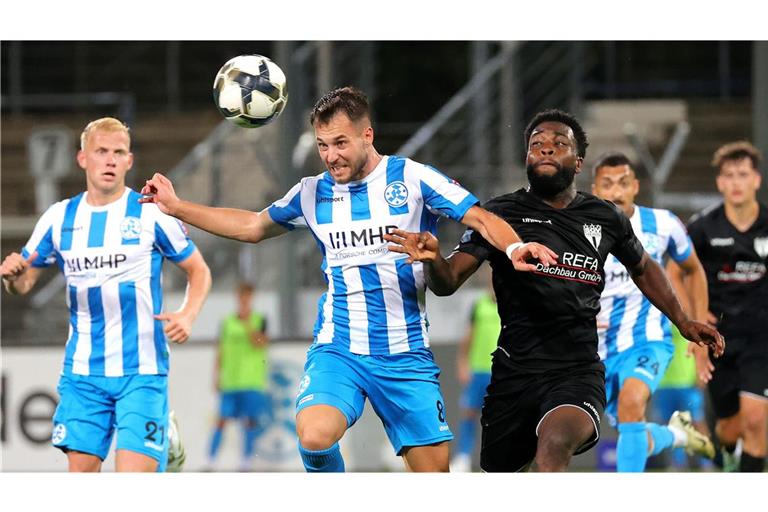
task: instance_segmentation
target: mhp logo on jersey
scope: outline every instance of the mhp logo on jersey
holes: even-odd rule
[[[387,186],[384,192],[384,197],[386,201],[390,206],[397,207],[404,205],[407,201],[409,193],[403,181],[394,181]]]
[[[122,221],[120,225],[120,231],[123,239],[130,240],[139,238],[141,233],[142,228],[140,219],[136,217],[129,216]]]

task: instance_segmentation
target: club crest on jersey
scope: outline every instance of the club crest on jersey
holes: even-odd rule
[[[768,237],[759,237],[754,239],[754,248],[760,258],[765,258],[768,254]]]
[[[602,226],[594,224],[584,224],[583,227],[584,234],[587,239],[596,250],[598,250],[601,241],[602,235]]]
[[[64,424],[57,424],[53,430],[51,439],[53,444],[59,444],[65,439],[66,435],[66,428]]]
[[[402,181],[394,181],[387,186],[384,192],[384,198],[389,205],[393,207],[398,207],[404,205],[407,201],[409,193],[407,188]]]
[[[129,240],[134,239],[138,239],[140,236],[142,227],[140,219],[136,217],[129,216],[122,221],[120,225],[120,231],[123,239]]]
[[[298,391],[297,396],[300,396],[307,389],[309,385],[311,380],[309,376],[310,375],[305,374],[301,380],[300,382]]]

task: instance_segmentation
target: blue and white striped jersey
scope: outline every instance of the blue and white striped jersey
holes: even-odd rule
[[[161,212],[155,204],[138,204],[139,193],[127,188],[121,198],[105,206],[90,206],[86,200],[87,192],[53,204],[39,219],[31,237],[22,250],[24,258],[37,251],[38,255],[32,266],[43,267],[56,263],[66,278],[68,304],[70,311],[70,326],[62,373],[108,377],[141,374],[167,374],[169,366],[169,352],[161,321],[152,318],[162,310],[161,274],[163,257],[179,263],[194,252],[195,247],[179,221]]]
[[[671,343],[670,322],[658,309],[654,307],[636,286],[627,270],[613,255],[609,255],[604,267],[605,277],[605,287],[601,295],[601,308],[597,318],[598,328],[598,353],[603,360],[634,346],[649,342],[662,342]],[[634,231],[641,242],[645,250],[654,260],[663,265],[663,258],[666,253],[676,262],[681,262],[687,259],[692,251],[692,243],[682,222],[669,210],[648,208],[636,205],[630,220]]]
[[[344,185],[336,184],[328,172],[303,179],[282,198],[271,205],[268,211],[273,220],[286,228],[305,227],[311,230],[324,257],[321,267],[329,289],[320,299],[318,316],[314,330],[315,343],[335,343],[356,354],[381,355],[400,353],[429,345],[425,307],[425,279],[422,263],[405,264],[405,255],[389,251],[383,235],[397,228],[413,232],[428,231],[435,233],[439,215],[458,220],[479,200],[454,181],[430,167],[399,156],[384,156],[379,164],[365,179]]]

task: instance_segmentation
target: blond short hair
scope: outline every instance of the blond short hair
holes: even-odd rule
[[[760,151],[748,141],[739,141],[726,144],[717,149],[713,156],[711,165],[717,169],[720,169],[724,162],[728,161],[741,160],[745,158],[749,158],[754,169],[757,170],[762,158]]]
[[[90,122],[83,131],[80,138],[81,146],[81,150],[85,150],[86,144],[91,134],[97,131],[116,132],[122,131],[128,138],[128,145],[130,150],[130,138],[129,127],[119,120],[111,117],[105,117]]]

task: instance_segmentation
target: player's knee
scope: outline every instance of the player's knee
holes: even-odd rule
[[[715,431],[718,438],[721,442],[730,445],[735,445],[741,435],[742,430],[740,418],[735,416],[733,417],[719,420],[716,425]]]
[[[338,441],[338,438],[332,430],[320,428],[314,425],[306,425],[297,428],[297,432],[301,446],[307,450],[316,451],[325,450],[329,448]]]
[[[747,435],[762,436],[764,437],[766,430],[768,430],[767,418],[765,412],[761,410],[751,410],[742,412],[742,421],[741,423],[743,432]]]
[[[99,472],[101,468],[101,461],[99,458],[76,452],[69,452],[68,457],[68,468],[69,472]]]
[[[564,431],[553,431],[544,437],[540,437],[537,448],[536,461],[540,470],[545,471],[541,466],[551,468],[548,470],[558,470],[552,469],[567,463],[580,444],[580,441],[568,432]]]
[[[624,423],[642,422],[645,416],[646,400],[642,394],[629,391],[625,393],[623,389],[619,396],[618,405],[618,410],[619,422]]]

